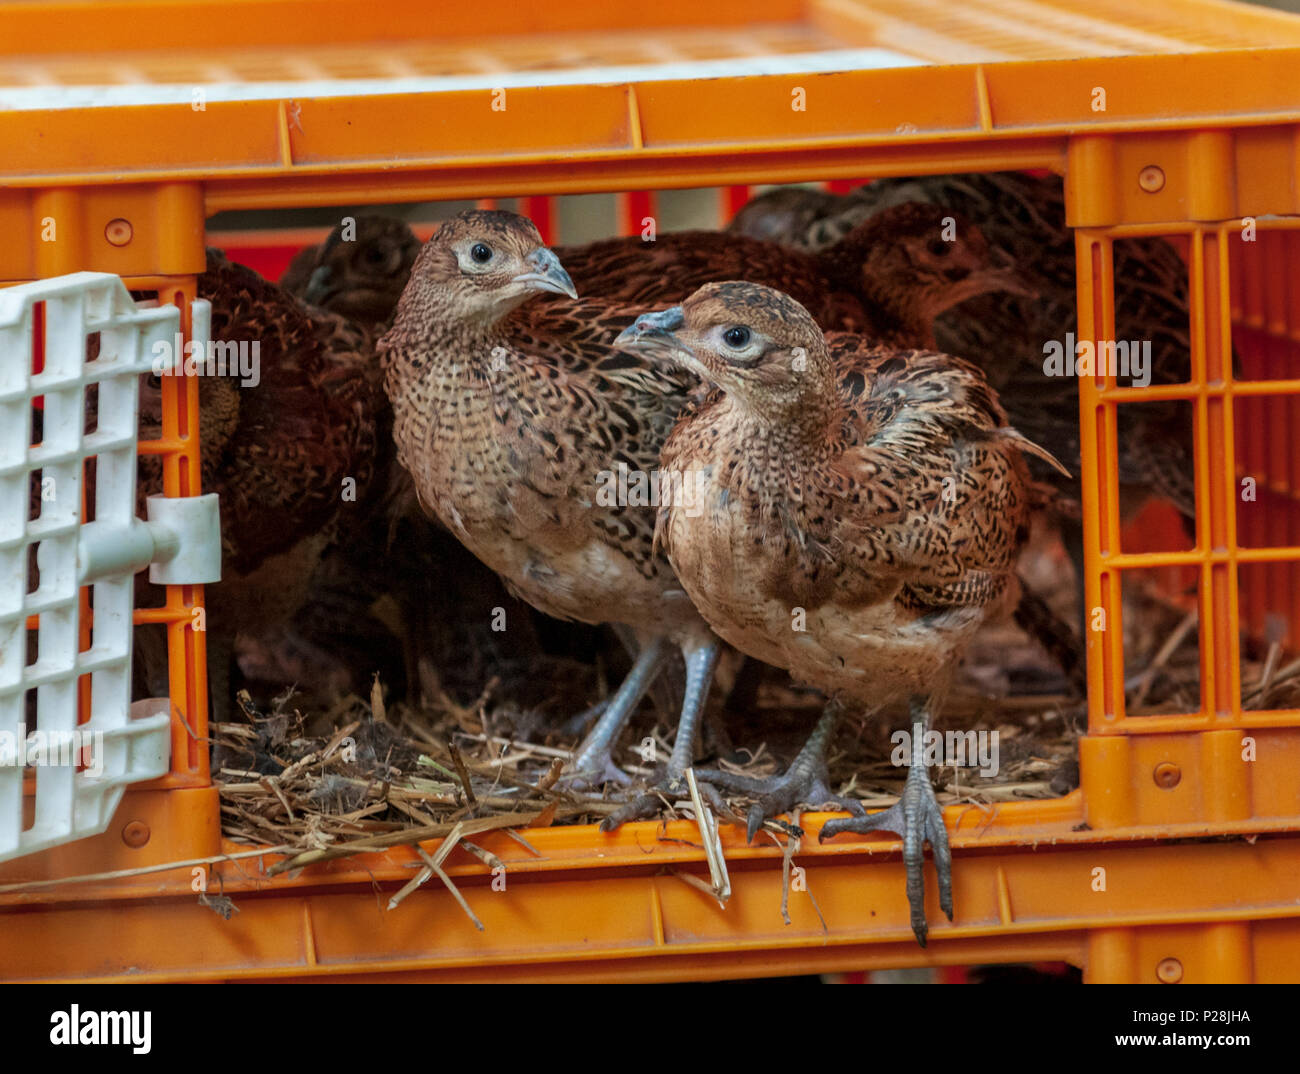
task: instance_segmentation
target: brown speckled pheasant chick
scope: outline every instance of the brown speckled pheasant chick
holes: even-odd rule
[[[698,411],[683,418],[663,449],[663,469],[689,479],[695,495],[661,509],[657,534],[688,593],[721,638],[825,691],[831,702],[810,739],[785,775],[761,782],[705,772],[710,782],[763,795],[750,814],[750,838],[764,818],[802,801],[838,803],[859,815],[827,824],[821,835],[883,828],[903,835],[913,930],[924,946],[926,935],[922,872],[924,840],[933,846],[942,907],[951,919],[950,859],[941,811],[924,767],[920,746],[934,706],[974,631],[989,618],[1010,611],[1017,598],[1014,560],[1028,533],[1028,476],[1021,450],[1034,450],[1011,428],[984,377],[969,363],[942,354],[881,348],[856,335],[821,332],[805,308],[780,292],[743,282],[708,284],[677,308],[641,317],[622,337],[650,353],[666,355],[719,388]],[[904,695],[911,700],[913,748],[904,794],[896,807],[871,816],[827,791],[824,754],[840,705],[875,707]]]
[[[283,289],[210,249],[205,273],[198,278],[198,296],[212,302],[212,339],[223,344],[258,346],[253,377],[229,358],[200,376],[202,491],[220,494],[223,580],[206,588],[208,664],[214,711],[219,720],[229,708],[228,671],[237,632],[255,632],[285,620],[303,603],[313,570],[331,540],[345,507],[344,479],[352,478],[360,489],[369,485],[375,452],[375,414],[382,397],[366,370],[374,365],[371,333],[331,313],[308,309]],[[160,387],[155,378],[141,388],[141,428],[155,436],[162,409]],[[160,487],[156,456],[141,459],[143,484]]]
[[[523,599],[551,616],[591,623],[621,624],[635,631],[641,649],[631,672],[607,705],[573,762],[576,775],[586,780],[619,777],[610,760],[611,744],[662,665],[671,639],[686,658],[687,682],[677,740],[669,766],[670,782],[690,763],[695,730],[717,658],[718,644],[676,580],[666,558],[653,550],[654,509],[618,502],[608,478],[624,466],[630,474],[649,474],[658,468],[659,451],[695,380],[674,368],[647,368],[639,358],[616,350],[612,342],[636,313],[596,303],[527,301],[544,293],[574,295],[572,282],[531,221],[508,212],[466,211],[445,222],[420,253],[391,330],[380,342],[400,461],[411,473],[422,504]]]
[[[597,296],[646,307],[681,301],[707,282],[736,279],[778,288],[804,305],[823,328],[855,331],[889,345],[933,347],[933,321],[946,310],[975,296],[1002,291],[1029,294],[1027,286],[1010,266],[994,257],[978,228],[940,206],[916,203],[895,206],[869,218],[825,251],[809,252],[729,232],[694,231],[667,233],[648,243],[634,237],[605,240],[580,247],[560,247],[556,251],[583,297]]]
[[[444,659],[469,636],[484,654],[501,636],[469,625],[488,622],[489,615],[475,616],[468,610],[512,606],[498,579],[420,511],[408,474],[397,464],[391,432],[391,412],[382,390],[382,372],[376,364],[368,373],[377,375],[381,405],[376,416],[378,445],[372,487],[360,490],[356,508],[313,580],[310,596],[293,630],[272,655],[293,667],[312,660],[321,667],[306,671],[309,678],[323,679],[332,674],[363,694],[374,670],[382,670],[384,682],[404,686],[410,698],[445,688],[458,695],[463,684],[477,697],[485,679],[470,672],[471,686],[457,678],[468,662]],[[307,303],[382,332],[391,321],[421,245],[405,220],[370,213],[341,221],[321,244],[300,250],[279,283]],[[372,614],[374,604],[387,594],[398,604],[405,651],[401,662],[393,659],[399,643]],[[512,616],[511,639],[517,649],[527,649],[527,626]],[[444,611],[454,603],[464,614],[452,619]],[[339,660],[346,635],[347,660]]]
[[[381,215],[363,215],[335,227],[322,244],[301,250],[280,279],[280,286],[312,305],[337,313],[361,324],[374,326],[389,320],[405,285],[421,244],[405,221]]]
[[[379,443],[372,488],[360,490],[356,506],[313,579],[310,596],[281,643],[269,650],[265,677],[323,683],[364,695],[374,671],[409,700],[446,693],[465,703],[480,695],[493,674],[508,681],[512,670],[543,659],[538,613],[505,593],[501,580],[419,507],[409,475],[396,461],[391,411],[385,398],[377,418]],[[382,215],[364,215],[339,223],[322,244],[302,250],[280,282],[305,301],[372,327],[390,323],[421,245],[405,221]],[[562,644],[591,645],[591,628],[566,623],[558,640]],[[384,603],[396,604],[400,642],[373,612]],[[498,607],[508,613],[509,635],[490,629]]]

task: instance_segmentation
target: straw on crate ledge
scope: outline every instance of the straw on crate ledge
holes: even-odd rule
[[[274,701],[270,714],[258,713],[246,696],[239,698],[251,722],[214,725],[214,780],[221,794],[223,836],[253,845],[249,851],[132,869],[0,886],[0,893],[50,889],[61,885],[115,880],[175,869],[269,855],[286,857],[266,871],[276,874],[328,860],[446,837],[460,825],[457,844],[484,861],[484,852],[463,837],[498,828],[536,855],[537,851],[514,827],[595,821],[616,809],[620,803],[565,790],[557,781],[572,750],[490,733],[498,714],[487,710],[492,684],[474,704],[464,707],[444,698],[436,710],[417,713],[399,705],[389,713],[377,689],[368,703],[350,696],[319,717],[332,729],[328,735],[305,735],[306,717],[289,707],[291,692]],[[948,767],[936,773],[939,802],[989,809],[1004,801],[1058,796],[1077,784],[1077,736],[1084,723],[1082,700],[1065,694],[991,697],[969,688],[952,693],[943,708],[941,727],[991,726],[999,729],[1003,766],[992,780]],[[1157,713],[1194,695],[1199,667],[1195,631],[1188,628],[1187,610],[1156,597],[1126,612],[1141,673],[1130,691],[1130,715]],[[840,793],[857,795],[867,808],[885,808],[901,793],[904,775],[889,761],[889,720],[883,716],[869,720],[858,734],[841,734],[830,760],[831,783]],[[749,775],[767,774],[776,764],[768,739],[783,730],[797,742],[814,719],[819,701],[786,685],[767,685],[758,701],[765,732],[744,764],[718,763]],[[1254,710],[1300,705],[1300,660],[1283,661],[1282,649],[1274,642],[1263,661],[1242,660],[1243,707]],[[471,818],[464,781],[446,742],[453,734],[479,815]],[[734,823],[745,814],[749,799],[737,794],[724,799]],[[800,837],[798,826],[775,820],[765,826],[771,836]],[[350,735],[363,763],[349,767],[342,751]],[[991,635],[989,645],[1005,654],[1008,638]],[[644,778],[653,775],[647,768],[626,767]]]
[[[451,703],[417,713],[399,705],[390,714],[376,693],[369,704],[353,697],[326,714],[335,729],[328,735],[307,736],[304,715],[290,708],[290,696],[278,698],[268,715],[259,713],[242,697],[250,723],[214,725],[214,778],[221,792],[224,834],[236,841],[289,845],[302,852],[330,850],[330,856],[366,849],[375,837],[439,825],[449,831],[458,820],[553,808],[556,823],[591,823],[611,813],[620,803],[567,789],[558,779],[571,750],[544,744],[525,743],[485,731],[496,723],[483,698],[469,708]],[[966,776],[951,783],[940,797],[949,803],[1052,796],[1070,788],[1052,788],[1051,778],[1074,754],[1074,731],[1060,714],[1068,709],[1070,698],[1010,699],[1006,712],[989,700],[956,694],[945,711],[953,722],[993,716],[1005,741],[1021,739],[1004,752],[1003,770],[995,782]],[[831,778],[846,793],[856,793],[868,808],[889,806],[901,789],[903,774],[891,761],[887,734],[852,737],[831,760]],[[805,694],[780,686],[764,690],[764,726],[800,735],[813,716]],[[773,753],[762,744],[744,764],[720,762],[726,767],[752,776],[774,768]],[[725,800],[733,816],[744,816],[747,799],[737,794]],[[627,766],[634,775],[648,779],[654,774],[649,768]],[[788,832],[789,826],[776,821],[771,830]]]
[[[236,841],[290,846],[300,853],[274,870],[281,871],[315,861],[448,834],[458,822],[472,821],[479,830],[534,821],[546,811],[557,820],[599,819],[617,805],[557,786],[556,751],[513,742],[503,754],[489,736],[459,731],[466,714],[460,707],[446,707],[441,723],[413,723],[399,707],[395,726],[377,693],[370,704],[352,697],[329,713],[330,720],[346,720],[326,737],[307,734],[304,714],[289,708],[291,696],[278,697],[269,714],[259,713],[245,694],[238,699],[250,722],[213,725],[214,779],[220,791],[224,835]],[[494,818],[509,818],[501,824],[486,823]]]
[[[447,700],[418,712],[400,704],[388,711],[377,683],[368,702],[350,697],[322,715],[331,732],[310,737],[303,729],[307,722],[283,696],[266,715],[252,711],[249,724],[219,725],[212,731],[225,762],[213,768],[222,796],[223,832],[233,840],[288,847],[290,855],[275,871],[457,833],[452,842],[489,864],[487,853],[463,837],[498,826],[536,853],[511,826],[542,822],[591,823],[611,813],[620,803],[567,789],[559,778],[574,743],[529,743],[495,732],[511,723],[508,707],[490,704],[496,684],[490,683],[470,706]],[[943,767],[935,772],[939,802],[994,811],[999,802],[1056,797],[1077,786],[1077,738],[1085,723],[1083,700],[1064,692],[1010,694],[1005,668],[1033,663],[1025,638],[992,632],[984,639],[991,655],[971,659],[973,673],[944,703],[938,729],[990,728],[998,731],[1001,763],[997,774],[985,778],[973,767]],[[1167,711],[1193,695],[1197,663],[1195,622],[1184,607],[1147,595],[1126,610],[1126,639],[1142,672],[1130,686],[1130,714]],[[839,738],[829,760],[831,785],[875,810],[895,802],[906,773],[891,761],[890,714],[881,713]],[[759,732],[737,736],[758,746],[747,758],[719,759],[719,765],[750,775],[768,774],[812,724],[820,700],[785,683],[768,683],[761,689],[754,716]],[[1259,708],[1300,693],[1300,662],[1284,664],[1275,645],[1263,663],[1242,662],[1243,691],[1248,707]],[[724,798],[729,823],[744,815],[750,801],[741,794]],[[776,819],[767,831],[798,840],[799,828]],[[707,886],[714,895],[726,889],[716,861]],[[627,770],[648,781],[654,774],[649,768],[626,765]],[[422,863],[423,883],[443,870]],[[696,806],[689,811],[700,824],[705,812]],[[716,848],[702,828],[701,844]],[[669,816],[680,803],[665,802]]]

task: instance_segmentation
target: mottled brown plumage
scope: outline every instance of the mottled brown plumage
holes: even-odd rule
[[[692,231],[665,234],[648,243],[634,237],[610,239],[580,247],[561,247],[556,251],[581,293],[644,306],[678,302],[709,281],[738,279],[778,288],[804,305],[823,328],[857,331],[882,343],[900,346],[932,346],[934,318],[954,305],[989,291],[1025,290],[1024,284],[1005,265],[995,262],[981,233],[964,219],[934,205],[900,205],[869,219],[825,251],[809,252],[726,232]]]
[[[689,595],[720,638],[825,690],[833,701],[875,709],[893,697],[917,697],[917,734],[977,627],[1016,604],[1015,556],[1028,536],[1029,478],[1021,452],[1031,447],[1011,428],[982,374],[967,362],[943,354],[883,348],[857,335],[821,332],[807,311],[786,295],[750,283],[730,282],[705,286],[678,309],[643,317],[625,334],[644,349],[665,354],[721,389],[680,422],[663,449],[663,469],[693,476],[694,502],[672,503],[659,512],[659,538]],[[931,839],[946,890],[946,837],[928,778],[913,766],[903,804],[889,822],[906,837],[914,927],[924,943],[925,924],[920,892],[921,837]],[[751,836],[762,817],[812,794],[827,801],[822,753],[833,716],[827,716],[787,777],[776,780],[751,816]],[[878,818],[836,823],[839,830],[886,823]]]
[[[319,682],[329,677],[354,693],[366,693],[374,671],[381,671],[383,682],[413,700],[438,700],[443,693],[464,704],[475,700],[492,677],[510,679],[510,669],[542,659],[537,612],[507,595],[498,577],[420,510],[409,475],[398,463],[392,436],[392,415],[385,396],[376,416],[378,448],[374,461],[375,481],[358,491],[358,502],[318,569],[302,612],[274,654],[291,668],[312,660],[321,666],[319,675],[294,676]],[[405,221],[372,214],[339,224],[323,244],[302,251],[281,282],[304,299],[369,326],[389,323],[421,245]],[[559,643],[592,644],[590,629],[571,625]],[[397,605],[388,625],[377,620],[376,609]],[[499,608],[507,614],[508,630],[492,629]]]
[[[665,470],[703,473],[705,510],[699,519],[674,506],[661,513],[661,539],[689,592],[719,633],[745,651],[790,668],[797,677],[862,700],[878,701],[887,686],[902,691],[926,690],[953,660],[949,626],[961,624],[953,645],[1014,592],[1013,563],[1027,532],[1029,497],[1021,446],[986,381],[971,364],[942,354],[881,348],[858,336],[820,332],[795,302],[768,289],[732,283],[706,287],[684,305],[685,327],[676,337],[696,352],[688,367],[724,389],[678,426],[663,450]],[[876,650],[889,650],[894,631],[916,635],[915,663],[889,652],[890,667],[882,674]],[[733,352],[707,336],[712,327],[734,325],[750,328],[748,348]],[[825,629],[809,625],[807,638],[790,637],[790,608],[797,606],[825,621]],[[953,620],[915,627],[919,620],[946,609],[962,609]],[[790,369],[795,346],[805,348],[805,369]],[[883,627],[879,638],[868,624],[878,619]]]
[[[740,234],[762,233],[810,252],[829,249],[868,220],[901,205],[922,202],[958,211],[977,225],[992,247],[1035,282],[1036,296],[984,295],[941,317],[935,327],[938,346],[979,364],[997,390],[1013,423],[1063,461],[1077,477],[1070,481],[1035,463],[1035,475],[1054,483],[1063,495],[1062,513],[1078,516],[1078,398],[1075,378],[1044,376],[1044,344],[1077,330],[1075,242],[1066,224],[1063,183],[1059,176],[1033,177],[1018,173],[964,174],[879,180],[836,199],[819,192],[774,191],[753,200],[731,223]],[[1160,238],[1141,238],[1114,244],[1115,322],[1118,340],[1151,340],[1153,383],[1180,383],[1190,376],[1190,320],[1186,268],[1174,247]],[[1168,498],[1189,519],[1195,516],[1195,498],[1189,422],[1177,403],[1119,407],[1119,472],[1130,507],[1154,493]]]
[[[611,494],[620,469],[645,475],[657,469],[659,451],[692,387],[692,378],[673,369],[651,368],[612,345],[637,311],[587,302],[528,302],[539,292],[572,292],[572,284],[529,220],[506,212],[469,211],[447,221],[421,251],[391,329],[380,344],[400,461],[411,473],[421,502],[525,601],[555,617],[630,627],[642,643],[641,659],[578,756],[579,773],[602,775],[608,764],[610,742],[662,663],[665,637],[679,644],[700,681],[688,689],[679,744],[689,757],[693,727],[687,726],[704,698],[717,646],[653,542],[654,510]]]
[[[380,215],[363,215],[335,227],[323,243],[303,249],[297,254],[280,280],[280,286],[312,305],[332,311],[360,324],[374,326],[390,320],[421,244],[405,221]]]
[[[229,564],[241,574],[332,526],[344,503],[343,482],[350,477],[362,489],[370,484],[376,445],[374,411],[381,398],[375,370],[372,334],[342,317],[302,307],[294,298],[248,269],[210,253],[207,270],[198,280],[198,296],[213,302],[212,338],[224,342],[246,341],[260,345],[258,382],[238,387],[239,420],[223,443],[209,445],[205,467],[214,475],[211,490],[222,495],[223,541]],[[240,376],[222,377],[228,389]]]
[[[218,493],[221,507],[222,582],[207,588],[209,661],[214,705],[219,713],[226,709],[225,674],[236,632],[255,632],[287,619],[303,602],[313,570],[354,500],[345,495],[349,487],[368,488],[376,450],[376,410],[381,401],[370,333],[331,313],[308,308],[281,288],[210,250],[206,271],[198,280],[198,296],[212,302],[212,340],[257,347],[254,384],[229,361],[223,374],[216,365],[200,372],[202,491]],[[143,436],[159,435],[161,390],[155,378],[142,387],[141,422]],[[161,486],[156,456],[141,460],[146,489]]]

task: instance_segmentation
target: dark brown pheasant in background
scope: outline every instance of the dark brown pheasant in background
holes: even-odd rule
[[[390,320],[420,247],[420,242],[404,220],[381,215],[364,215],[335,227],[322,244],[300,250],[280,279],[280,286],[312,305],[332,311],[360,324],[375,326]]]
[[[859,816],[827,823],[821,835],[883,828],[903,835],[912,928],[923,946],[927,937],[922,873],[924,840],[933,845],[942,907],[951,919],[950,856],[942,817],[920,750],[933,712],[977,627],[1016,605],[1015,559],[1029,533],[1029,478],[1021,451],[1036,450],[1009,426],[987,382],[973,365],[945,355],[880,347],[860,336],[821,332],[807,311],[787,295],[743,282],[706,285],[679,308],[642,316],[621,338],[651,355],[669,358],[721,389],[680,421],[663,450],[663,468],[696,477],[693,511],[675,503],[661,509],[657,534],[687,592],[718,635],[739,649],[826,691],[830,703],[808,743],[784,775],[760,782],[717,772],[702,773],[711,782],[760,796],[748,819],[751,840],[763,819],[803,801],[849,808]],[[912,760],[901,801],[886,812],[865,817],[861,805],[829,792],[824,753],[840,707],[853,704],[871,711],[900,696],[911,698]]]
[[[1029,289],[1015,270],[993,253],[977,228],[944,208],[925,204],[897,205],[857,226],[827,249],[811,253],[726,232],[690,231],[663,234],[650,243],[635,237],[609,239],[579,247],[559,247],[556,252],[582,295],[647,306],[680,301],[709,281],[737,279],[775,287],[799,301],[824,328],[854,330],[886,344],[932,347],[934,317],[975,296],[1004,291],[1025,294]]]
[[[753,198],[736,213],[728,225],[729,231],[762,240],[771,241],[806,249],[817,249],[828,244],[807,245],[806,238],[817,224],[840,213],[845,207],[844,197],[812,187],[791,185],[777,187]]]
[[[1075,243],[1072,230],[1066,226],[1063,183],[1059,176],[1034,177],[1007,171],[879,180],[839,198],[807,189],[779,189],[760,196],[742,209],[730,226],[739,234],[760,234],[808,251],[830,250],[865,222],[900,205],[922,202],[953,209],[975,223],[994,250],[1020,267],[1022,275],[1034,282],[1037,296],[984,294],[949,312],[934,327],[939,348],[979,364],[999,394],[1013,424],[1079,474],[1078,389],[1075,377],[1044,375],[1044,345],[1077,330]],[[1151,340],[1151,383],[1180,383],[1190,376],[1190,320],[1186,268],[1174,247],[1159,238],[1141,238],[1114,244],[1115,328],[1118,340]],[[1130,508],[1153,494],[1169,499],[1189,521],[1195,514],[1194,468],[1191,455],[1190,424],[1180,404],[1154,403],[1118,407],[1120,476]],[[1078,517],[1078,479],[1067,480],[1035,461],[1035,477],[1053,482],[1065,497],[1064,515]],[[1066,521],[1067,543],[1077,558],[1081,542],[1076,523]]]
[[[383,399],[374,374],[373,337],[368,331],[330,313],[307,308],[281,288],[210,249],[205,273],[198,278],[198,296],[212,303],[212,340],[241,349],[252,361],[252,376],[232,358],[199,376],[202,490],[220,495],[223,561],[221,583],[206,588],[208,665],[214,711],[219,719],[229,708],[229,673],[236,633],[255,633],[288,620],[304,601],[311,577],[349,504],[346,490],[370,485],[376,446],[376,413]],[[142,390],[141,425],[144,435],[158,435],[161,415],[161,387],[154,381]],[[157,456],[140,460],[145,486],[161,486]]]
[[[397,465],[391,435],[391,412],[380,387],[373,482],[358,491],[357,509],[349,511],[338,540],[319,565],[300,615],[264,653],[260,676],[268,681],[305,680],[323,685],[326,700],[345,692],[366,693],[371,675],[377,671],[386,685],[415,698],[419,693],[420,663],[413,641],[432,570],[423,560],[403,561],[408,527],[424,529],[407,475]],[[389,323],[420,245],[405,220],[379,215],[362,215],[337,224],[322,243],[299,251],[279,283],[307,303],[384,332]],[[400,640],[372,612],[384,595],[398,598]],[[381,386],[382,377],[375,365],[367,373]],[[428,643],[439,649],[439,638],[427,637]],[[395,575],[404,581],[394,586]]]
[[[671,369],[651,369],[614,347],[614,339],[637,312],[600,303],[529,300],[541,293],[574,294],[569,277],[529,220],[507,212],[469,211],[447,220],[421,251],[392,328],[380,344],[400,461],[411,472],[422,504],[529,604],[557,618],[621,625],[635,634],[640,648],[634,667],[607,705],[574,761],[575,774],[588,781],[619,777],[609,757],[614,740],[664,662],[670,640],[682,648],[688,676],[677,739],[669,766],[670,783],[693,760],[694,735],[719,652],[717,642],[682,590],[665,558],[653,549],[654,509],[618,495],[618,475],[648,475],[658,469],[660,449],[694,384],[693,377]]]

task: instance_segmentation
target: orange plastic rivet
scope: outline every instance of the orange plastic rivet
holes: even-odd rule
[[[1141,170],[1138,179],[1140,187],[1146,192],[1153,193],[1160,191],[1165,186],[1165,176],[1163,171],[1160,167],[1153,165],[1148,165]]]
[[[127,823],[122,830],[122,840],[128,846],[134,848],[143,847],[150,839],[151,831],[148,825],[141,821],[135,820]]]
[[[1168,957],[1160,961],[1156,968],[1157,978],[1163,983],[1179,983],[1183,976],[1183,968],[1178,958]]]
[[[1181,771],[1178,765],[1168,762],[1162,762],[1154,768],[1153,776],[1156,784],[1165,789],[1171,789],[1177,786],[1181,780]]]
[[[126,246],[133,238],[133,227],[127,219],[117,218],[107,224],[105,230],[105,238],[113,246]]]

